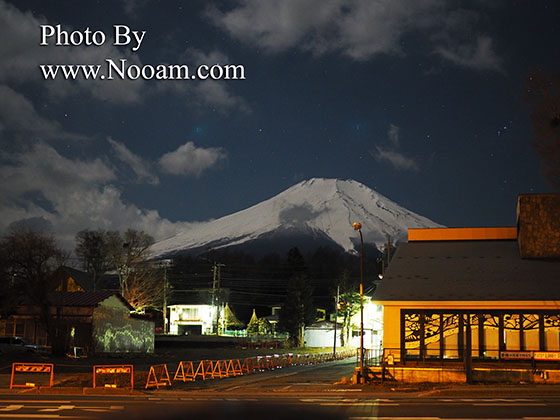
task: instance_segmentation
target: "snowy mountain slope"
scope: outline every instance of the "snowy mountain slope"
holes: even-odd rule
[[[152,250],[157,257],[195,249],[227,247],[250,243],[259,239],[281,236],[314,236],[332,241],[348,252],[354,252],[356,241],[359,237],[352,227],[352,223],[358,221],[362,224],[362,231],[365,243],[374,243],[379,246],[386,241],[386,234],[390,235],[393,242],[407,240],[407,228],[440,227],[442,226],[402,207],[359,182],[348,180],[314,178],[297,184],[274,197],[242,211],[214,220],[195,224],[173,237],[154,244]]]

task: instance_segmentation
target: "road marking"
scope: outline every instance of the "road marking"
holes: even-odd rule
[[[342,407],[349,406],[375,406],[379,407],[386,406],[399,406],[402,404],[396,403],[390,403],[368,402],[360,402],[352,403],[334,402],[331,402],[327,403],[321,403],[318,405],[325,406],[338,406]]]
[[[13,403],[28,403],[31,401],[35,404],[44,403],[53,403],[53,401],[54,400],[32,400],[27,399],[25,400],[8,400],[8,402]],[[64,400],[63,400],[56,400],[55,402],[59,404],[69,404],[73,402],[69,400],[68,401]]]
[[[325,389],[324,392],[361,392],[364,390],[362,389]]]
[[[47,408],[39,410],[39,411],[44,412],[52,412],[66,410],[71,410],[75,408],[75,405],[61,405],[57,408]]]
[[[75,419],[90,418],[92,417],[76,416],[65,416],[63,417],[57,414],[0,414],[0,418],[8,418],[12,419],[16,418],[33,419],[38,419],[53,418],[62,419],[60,418],[67,419]]]
[[[474,403],[471,405],[476,406],[546,406],[549,404],[543,403],[509,403],[505,404],[503,403],[494,402],[492,403]]]
[[[349,420],[421,420],[419,419],[426,420],[443,420],[442,418],[438,417],[388,417],[368,416],[364,416],[362,417],[350,417]],[[467,419],[453,419],[456,420],[469,420]],[[510,420],[516,420],[514,419],[507,419]]]
[[[22,405],[8,405],[7,407],[0,409],[0,411],[15,411],[20,409],[24,406]]]

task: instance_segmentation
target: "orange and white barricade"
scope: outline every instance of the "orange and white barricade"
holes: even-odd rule
[[[114,388],[126,388],[133,389],[134,385],[133,375],[133,365],[93,365],[93,388],[99,387]]]
[[[34,363],[13,363],[10,384],[10,389],[17,387],[35,387],[37,386],[52,387],[53,383],[54,368],[54,364]]]

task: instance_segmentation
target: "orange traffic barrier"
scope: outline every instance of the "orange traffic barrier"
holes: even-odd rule
[[[12,363],[12,371],[10,385],[10,389],[17,387],[35,387],[37,383],[27,381],[27,380],[31,374],[33,378],[40,378],[44,380],[45,376],[48,375],[48,385],[44,384],[40,385],[43,386],[52,387],[53,383],[54,368],[54,364],[30,363]],[[23,384],[18,384],[15,377],[17,373],[18,378],[19,377],[23,376],[25,381]]]
[[[158,365],[151,365],[147,381],[145,388],[156,386],[158,390],[160,386],[171,386],[171,382],[169,376],[166,364],[162,364]]]
[[[265,367],[268,370],[274,370],[275,368],[275,360],[273,356],[269,355],[267,355],[265,359],[266,360]]]
[[[242,372],[243,374],[243,372],[247,374],[252,373],[252,358],[245,358],[243,363],[241,367]]]
[[[128,388],[133,389],[134,384],[133,377],[133,365],[93,365],[93,387],[102,386],[109,388]],[[110,380],[110,383],[106,380]]]
[[[195,381],[193,362],[187,362],[181,361],[174,376],[174,380],[180,380],[184,382],[189,381]]]
[[[234,372],[233,361],[234,360],[228,360],[230,361],[225,361],[226,365],[226,375],[227,377],[231,376],[235,376]]]
[[[235,359],[237,360],[233,361],[233,372],[234,376],[243,375],[242,367],[240,362],[239,359]]]
[[[206,379],[206,377],[210,377],[210,378],[214,379],[214,362],[211,360],[205,360],[204,362],[203,360],[204,372],[204,379]]]
[[[194,373],[193,380],[197,380],[195,379],[199,376],[201,376],[204,381],[206,377],[205,372],[205,368],[204,361],[200,361],[198,364],[196,369]]]
[[[215,362],[214,371],[214,375],[220,378],[223,378],[228,376],[227,371],[227,362],[224,360],[219,360]]]

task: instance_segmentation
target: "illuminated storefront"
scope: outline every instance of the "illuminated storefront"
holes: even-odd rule
[[[418,310],[402,309],[401,314],[401,355],[407,359],[463,359],[465,351],[470,348],[472,358],[485,359],[498,359],[501,351],[560,351],[560,315],[558,311],[530,311],[526,312],[514,311],[459,311],[453,312],[446,310]],[[470,346],[466,347],[470,338]]]
[[[520,195],[518,206],[518,226],[505,228],[410,229],[408,242],[400,245],[373,297],[373,302],[383,306],[383,346],[386,355],[390,353],[396,362],[419,361],[475,360],[490,361],[504,358],[504,352],[560,352],[560,218],[560,195]]]

